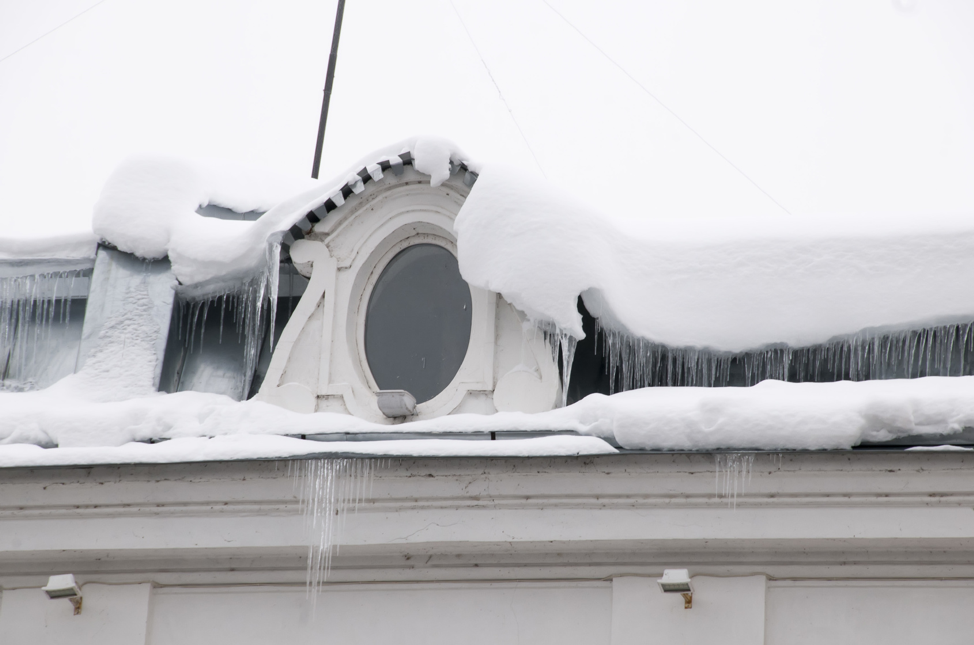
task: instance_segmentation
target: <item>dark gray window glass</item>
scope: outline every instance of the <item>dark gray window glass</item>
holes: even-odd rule
[[[466,355],[471,333],[472,307],[470,289],[460,275],[456,258],[445,248],[431,244],[418,244],[406,248],[397,254],[381,273],[370,296],[365,319],[365,351],[370,370],[380,390],[399,389],[409,391],[419,404],[429,400],[438,394],[454,379]]]

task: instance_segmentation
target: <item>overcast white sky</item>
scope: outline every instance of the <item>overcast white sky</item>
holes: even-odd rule
[[[634,218],[761,215],[803,218],[831,214],[878,218],[893,214],[974,213],[974,2],[959,0],[712,1],[562,0],[348,0],[321,176],[328,179],[371,150],[415,134],[431,133],[452,139],[476,159],[513,165],[540,175],[611,214]],[[160,152],[189,157],[229,158],[300,176],[309,175],[335,8],[330,0],[44,0],[0,0],[0,236],[23,236],[87,230],[92,206],[114,165],[131,153]]]

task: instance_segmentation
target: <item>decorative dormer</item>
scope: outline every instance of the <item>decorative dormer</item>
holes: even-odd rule
[[[548,343],[501,295],[467,284],[460,275],[453,223],[478,175],[463,164],[452,163],[450,176],[439,184],[413,166],[411,154],[369,166],[291,229],[283,241],[297,271],[310,280],[279,339],[257,398],[300,412],[337,411],[376,422],[431,418],[453,413],[492,413],[498,411],[540,411],[556,407],[560,390],[559,372]],[[380,398],[401,398],[400,404],[385,405]]]

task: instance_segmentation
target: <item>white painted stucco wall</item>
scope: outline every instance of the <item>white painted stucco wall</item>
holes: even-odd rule
[[[325,588],[313,607],[303,588],[169,588],[156,590],[149,636],[151,645],[211,645],[215,643],[260,643],[285,642],[296,645],[327,643],[394,643],[434,645],[520,643],[610,645],[611,582],[564,583],[558,582],[499,583],[433,583],[398,585],[351,585]]]
[[[402,459],[379,468],[368,501],[349,519],[330,578],[313,603],[304,589],[307,534],[286,464],[270,462],[2,470],[0,476],[0,643],[100,644],[250,643],[609,643],[614,645],[699,643],[793,645],[817,643],[968,643],[974,630],[974,468],[969,454],[872,453],[757,455],[751,480],[736,501],[715,497],[713,459],[710,455],[629,455],[575,459]],[[67,600],[49,600],[40,589],[50,574],[75,573],[85,597],[82,615],[73,617]],[[655,583],[664,568],[690,568],[695,589],[693,608],[686,610],[679,595],[661,595]]]
[[[12,645],[51,645],[60,644],[83,645],[118,645],[134,643],[146,643],[151,585],[147,583],[118,585],[91,583],[84,585],[82,612],[75,617],[72,604],[68,600],[51,601],[40,588],[4,589],[0,598],[0,643]]]

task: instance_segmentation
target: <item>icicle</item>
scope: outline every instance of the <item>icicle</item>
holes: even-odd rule
[[[562,332],[558,337],[560,352],[562,359],[561,365],[562,385],[561,404],[563,408],[567,406],[568,393],[571,371],[577,342],[574,337],[566,333]]]
[[[734,353],[695,348],[670,347],[603,327],[596,318],[596,334],[601,336],[610,393],[646,387],[698,386],[703,387],[750,386],[767,379],[803,382],[854,381],[931,376],[958,376],[974,374],[974,323],[970,322],[922,329],[887,332],[868,330],[852,336],[805,348],[771,347],[751,352]]]
[[[714,453],[715,467],[715,496],[718,500],[723,497],[728,500],[728,506],[736,509],[737,496],[743,493],[751,479],[754,455],[753,453]],[[723,480],[720,476],[723,468]]]
[[[80,343],[80,331],[76,344],[74,337],[65,337],[62,330],[56,337],[53,332],[56,326],[64,330],[70,323],[70,311],[75,279],[91,275],[89,268],[40,274],[0,278],[0,389],[24,390],[46,385],[65,374],[48,373],[50,362],[44,359],[54,354],[76,352]]]
[[[357,512],[359,505],[372,495],[371,490],[374,472],[388,464],[383,460],[338,458],[334,459],[314,459],[288,463],[288,475],[292,476],[303,514],[309,542],[308,563],[306,579],[307,591],[314,606],[320,585],[328,579],[333,552],[337,554],[349,510]]]
[[[196,331],[198,314],[201,306],[205,306],[206,302],[205,300],[201,302],[193,302],[190,306],[190,321],[188,321],[189,329],[188,339],[189,341],[189,353],[192,354],[193,350]],[[202,354],[202,338],[201,336],[200,349]]]
[[[268,336],[269,348],[271,352],[274,348],[276,315],[276,310],[279,294],[280,242],[268,244],[267,253],[267,261],[268,272],[266,279],[270,293],[269,300],[270,304],[269,317],[269,332]]]
[[[553,362],[560,365],[561,379],[561,407],[567,407],[568,391],[575,352],[577,345],[577,339],[569,333],[549,323],[534,323],[536,332],[540,332],[550,348]]]
[[[270,342],[273,343],[278,291],[280,244],[274,243],[269,245],[265,255],[265,264],[250,277],[238,283],[224,285],[225,291],[213,293],[213,289],[199,293],[193,293],[199,287],[190,287],[182,291],[179,301],[179,324],[176,330],[191,355],[199,342],[199,351],[203,353],[206,324],[212,308],[218,308],[220,321],[217,342],[222,345],[226,314],[230,312],[230,322],[234,324],[238,343],[243,344],[245,383],[243,389],[244,397],[249,392],[264,340],[265,332],[269,332]],[[184,324],[186,329],[185,338],[182,333]]]

